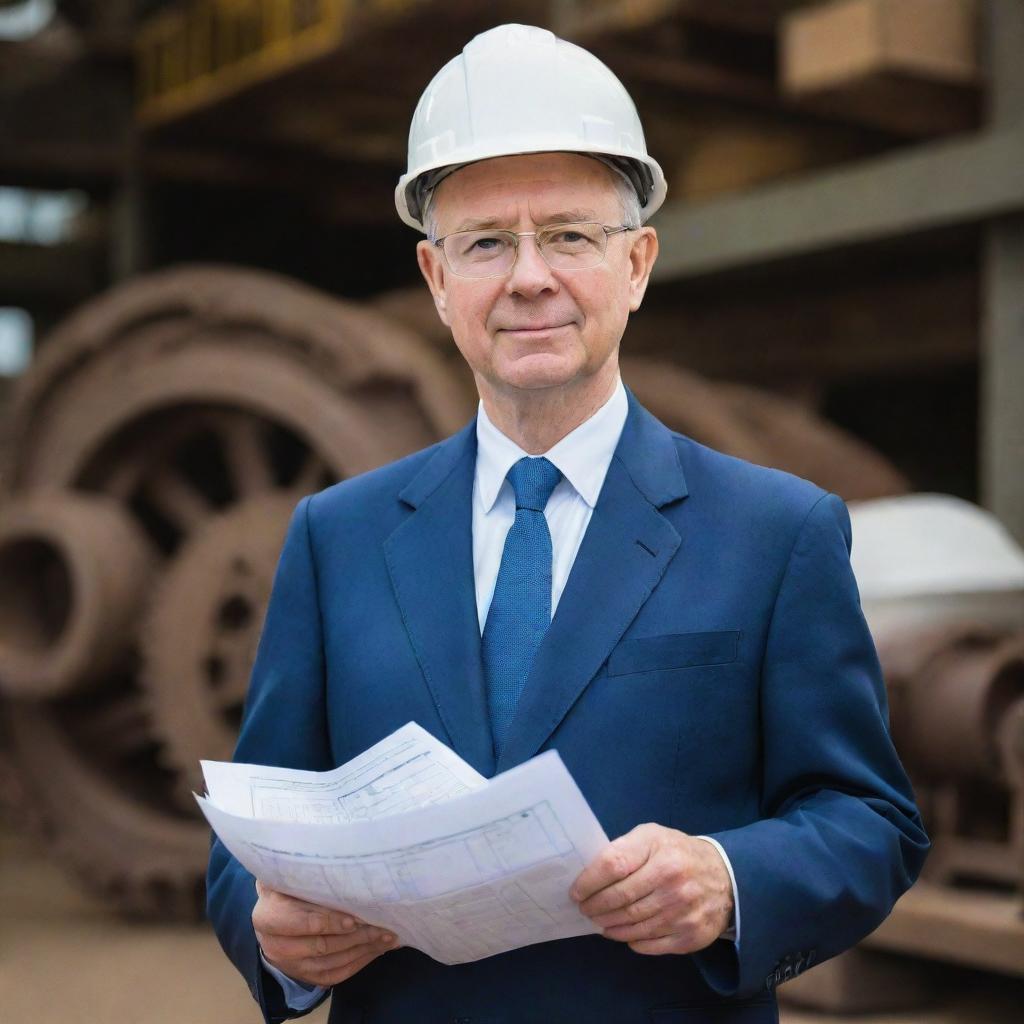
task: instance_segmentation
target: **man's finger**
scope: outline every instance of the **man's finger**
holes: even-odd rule
[[[615,913],[624,914],[622,921],[636,921],[651,916],[650,912],[634,917],[628,915],[634,912],[630,909],[638,902],[655,898],[659,887],[660,877],[655,865],[649,860],[638,869],[623,879],[609,885],[582,901],[579,905],[581,912],[592,919]],[[622,923],[618,921],[609,923]]]
[[[671,912],[664,912],[637,924],[617,926],[606,928],[603,933],[605,937],[614,941],[627,942],[631,948],[640,943],[651,943],[666,940],[670,943],[671,949],[664,944],[659,946],[647,945],[635,951],[648,953],[658,950],[664,952],[689,953],[706,947],[718,937],[714,925],[706,914],[692,913],[681,916]]]
[[[603,933],[605,937],[616,941],[632,943],[639,941],[648,941],[677,935],[677,931],[672,921],[667,915],[661,914],[633,923],[605,928]]]
[[[371,951],[359,956],[346,965],[330,970],[317,971],[311,974],[309,980],[316,984],[327,987],[339,984],[347,980],[360,971],[385,951],[375,947],[370,947]]]
[[[269,934],[310,935],[347,934],[363,923],[353,915],[300,900],[269,889],[267,895],[261,897],[254,908],[252,916],[254,929]]]
[[[398,945],[393,934],[389,932],[392,942],[386,942],[381,938],[332,955],[313,958],[300,962],[304,973],[325,972],[332,972],[349,965],[358,959],[368,954],[379,955]]]
[[[328,957],[364,945],[375,943],[385,934],[386,930],[364,925],[357,927],[352,933],[340,934],[297,936],[257,933],[261,947],[268,958],[274,961],[292,961],[304,959]]]
[[[570,897],[579,902],[583,902],[598,892],[626,878],[645,864],[651,849],[649,841],[635,830],[608,844],[578,876],[570,890]]]
[[[604,914],[589,915],[593,923],[603,928],[639,923],[671,909],[674,905],[670,894],[661,889],[657,889],[646,896],[628,905]]]
[[[333,913],[341,914],[345,918],[351,919],[357,924],[366,924],[363,920],[356,915],[346,911],[335,911],[330,908],[292,896],[274,888],[266,883],[256,879],[257,892],[264,898],[289,905],[297,910],[303,910],[308,912]]]

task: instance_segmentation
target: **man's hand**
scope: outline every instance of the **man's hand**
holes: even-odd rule
[[[570,894],[585,915],[602,928],[605,937],[627,943],[635,952],[647,954],[691,953],[709,946],[728,926],[734,908],[730,876],[720,853],[708,842],[657,824],[643,824],[610,843],[575,880]]]
[[[258,899],[252,913],[253,927],[267,961],[291,978],[310,984],[328,987],[345,981],[382,954],[398,946],[397,937],[387,930],[366,924],[353,915],[303,901],[277,891],[256,880]]]

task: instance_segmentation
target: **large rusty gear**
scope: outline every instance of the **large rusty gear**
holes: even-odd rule
[[[263,502],[294,501],[333,480],[354,475],[436,441],[461,426],[473,411],[465,393],[435,354],[409,331],[382,317],[271,274],[214,267],[180,268],[137,279],[87,304],[44,341],[37,362],[20,382],[11,402],[0,456],[0,506],[31,507],[35,498],[113,501],[152,552],[152,583],[138,603],[143,618],[151,594],[188,590],[196,541]],[[181,807],[181,794],[194,756],[223,757],[223,734],[209,751],[180,738],[187,727],[183,714],[169,714],[163,691],[142,669],[143,651],[135,618],[101,615],[93,650],[116,650],[106,672],[79,685],[79,671],[47,676],[38,684],[23,672],[17,696],[0,701],[6,757],[16,778],[6,789],[29,806],[45,842],[90,885],[126,912],[194,917],[201,912],[208,832],[194,808]],[[16,606],[33,566],[18,545],[32,545],[31,523],[21,531],[16,520],[4,535],[6,566],[23,567],[0,578],[0,608]],[[52,616],[33,632],[47,643],[60,643],[60,624],[75,615]],[[81,561],[82,571],[118,573],[117,558]],[[101,586],[64,589],[70,603],[112,591]],[[161,679],[172,675],[163,647]],[[56,542],[46,549],[50,560],[62,558]],[[18,641],[0,628],[0,647]],[[15,691],[0,677],[0,693]]]
[[[239,727],[246,693],[279,552],[297,495],[272,493],[240,502],[194,531],[160,581],[141,629],[142,680],[152,709],[153,727],[161,743],[161,760],[179,776],[183,804],[191,805],[191,791],[202,791],[201,758],[223,760],[230,758]]]
[[[57,709],[33,702],[10,703],[0,709],[0,722],[10,742],[11,767],[18,778],[18,809],[55,856],[82,880],[94,894],[129,914],[164,919],[197,919],[203,911],[203,868],[208,852],[208,832],[199,821],[168,806],[162,791],[168,783],[152,768],[152,744],[147,734],[144,706],[138,698],[119,697],[85,714],[70,703]]]
[[[340,301],[272,273],[213,266],[186,266],[138,278],[85,304],[48,336],[30,370],[20,380],[10,400],[0,455],[0,481],[5,492],[27,489],[34,483],[68,475],[64,462],[54,469],[39,465],[39,454],[62,440],[74,442],[76,431],[67,432],[67,420],[77,415],[90,434],[72,446],[76,460],[81,458],[82,441],[95,444],[94,431],[126,413],[153,404],[148,393],[158,377],[173,372],[175,391],[186,401],[202,402],[207,391],[238,393],[241,384],[252,379],[245,366],[256,355],[273,356],[306,370],[332,392],[347,396],[350,416],[371,424],[375,413],[384,413],[383,428],[365,439],[370,449],[402,449],[410,436],[423,432],[440,438],[460,428],[472,411],[463,389],[414,332],[363,307]],[[297,388],[287,365],[278,386],[292,396]],[[127,383],[138,387],[138,396],[118,395]],[[256,393],[249,400],[265,406],[269,400]],[[352,439],[347,447],[358,457],[361,446]],[[201,383],[196,394],[186,389],[194,380]],[[161,374],[156,374],[153,361],[160,360]]]
[[[752,462],[784,470],[806,478],[850,501],[907,493],[910,483],[886,458],[861,441],[789,399],[751,386],[710,380],[662,360],[628,357],[622,359],[622,376],[644,405],[671,427],[711,447]]]
[[[91,688],[123,667],[131,635],[152,579],[154,559],[145,535],[116,500],[104,495],[61,492],[29,495],[26,499],[7,501],[0,511],[0,578],[17,579],[22,585],[16,589],[0,587],[0,679],[3,689],[15,696],[53,697]],[[117,563],[118,573],[109,572],[109,565]]]

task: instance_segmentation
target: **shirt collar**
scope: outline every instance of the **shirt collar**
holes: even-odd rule
[[[595,506],[628,413],[628,399],[620,376],[611,397],[590,417],[554,445],[544,456],[558,468],[568,482],[591,508]],[[518,460],[529,455],[497,428],[489,418],[481,401],[479,406],[476,426],[477,444],[476,476],[478,492],[485,514],[493,508],[509,470]]]

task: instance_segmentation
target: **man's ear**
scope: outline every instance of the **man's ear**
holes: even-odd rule
[[[433,298],[440,319],[445,325],[451,327],[447,314],[447,302],[445,273],[446,269],[444,262],[443,255],[437,247],[427,240],[421,240],[417,245],[417,262]]]
[[[636,312],[640,307],[648,285],[650,274],[658,254],[659,244],[655,229],[649,226],[643,226],[637,238],[633,240],[629,255],[630,263],[630,279],[629,286],[630,300],[629,307],[631,312]]]

